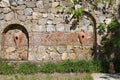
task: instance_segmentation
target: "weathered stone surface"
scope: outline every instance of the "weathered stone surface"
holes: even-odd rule
[[[47,31],[45,26],[43,25],[41,25],[37,28],[39,28],[39,31],[44,32],[46,32]]]
[[[44,0],[44,8],[49,9],[51,7],[51,3],[47,0]]]
[[[60,3],[58,2],[53,2],[52,5],[53,9],[54,8],[58,6],[59,6]]]
[[[24,11],[25,15],[29,16],[32,15],[33,11],[32,8],[26,8]]]
[[[23,0],[18,0],[17,3],[18,4],[20,5],[25,4],[25,1]]]
[[[3,8],[3,13],[8,13],[12,10],[10,8]]]
[[[10,6],[9,0],[1,0],[0,3],[0,7],[6,7]]]
[[[50,19],[48,19],[47,22],[48,25],[52,25],[53,23],[54,22]]]
[[[54,22],[55,15],[53,13],[49,13],[51,14],[48,14],[48,19],[50,19]],[[53,22],[53,24],[54,24],[54,23]]]
[[[15,47],[8,47],[10,48],[6,49],[7,54],[8,53],[12,52],[16,50]]]
[[[62,53],[62,60],[67,60],[68,58],[68,53]]]
[[[70,59],[76,59],[76,54],[74,53],[70,53],[68,54],[69,58]]]
[[[56,14],[58,11],[56,8],[50,8],[50,12]]]
[[[14,17],[14,13],[12,12],[9,13],[5,15],[5,20],[7,20],[8,21],[13,19]]]
[[[43,18],[39,20],[38,23],[38,24],[45,25],[47,23],[47,19]]]
[[[104,4],[100,3],[98,3],[98,6],[101,10],[104,6]]]
[[[24,11],[22,10],[17,10],[17,14],[22,15],[24,14]]]
[[[112,18],[107,18],[105,21],[106,24],[110,24],[112,20]]]
[[[78,24],[76,28],[71,30],[71,26],[73,22],[74,19],[67,24],[65,22],[65,18],[70,14],[66,14],[68,10],[68,6],[71,4],[70,0],[22,0],[1,0],[0,3],[0,29],[1,33],[7,29],[6,27],[11,24],[18,24],[22,25],[21,27],[17,26],[13,26],[23,31],[26,35],[29,40],[29,49],[29,53],[28,60],[43,61],[52,61],[71,59],[90,59],[91,57],[91,52],[90,48],[93,47],[93,42],[94,40],[93,35],[94,29],[93,23],[90,18],[86,17],[88,16],[83,16]],[[97,27],[101,23],[106,22],[104,23],[109,24],[111,22],[113,18],[113,14],[117,14],[117,11],[116,11],[112,9],[117,9],[117,7],[115,3],[110,9],[105,9],[110,13],[106,14],[103,14],[102,10],[103,6],[108,7],[108,3],[106,6],[103,4],[98,4],[98,7],[102,9],[98,10],[92,9],[90,5],[88,5],[84,6],[84,10],[88,11],[89,12],[93,14],[97,22]],[[7,37],[5,41],[6,46],[4,46],[6,55],[4,56],[4,54],[0,54],[7,59],[12,59],[21,60],[26,59],[26,54],[27,52],[23,49],[20,50],[16,49],[9,49],[10,46],[15,46],[14,41],[12,37],[13,33],[10,32],[15,30],[11,29],[6,34],[11,36]],[[81,29],[85,29],[87,33],[87,39],[85,43],[84,49],[82,49],[81,45],[78,39],[78,33]],[[97,43],[101,45],[100,42],[102,38],[97,36]],[[80,7],[80,5],[75,5],[76,8]],[[0,37],[0,43],[3,38],[4,37]],[[22,27],[26,27],[25,31]],[[21,44],[25,46],[28,44]],[[7,45],[8,41],[10,45]],[[6,54],[9,53],[11,54]]]
[[[105,22],[103,21],[107,18],[106,17],[102,15],[102,16],[99,17],[100,22]]]
[[[56,30],[59,31],[64,32],[65,31],[64,26],[63,24],[59,24],[56,26]]]
[[[47,25],[47,31],[50,32],[55,31],[55,26],[53,25]]]
[[[27,50],[26,52],[22,52],[20,55],[20,58],[23,60],[27,60],[28,56]]]
[[[40,19],[42,16],[42,14],[38,12],[33,12],[32,16],[34,20],[35,19]]]
[[[0,13],[0,19],[1,21],[4,17],[4,14],[2,13]]]
[[[74,51],[73,50],[73,46],[71,45],[67,45],[66,52],[69,53],[73,53]]]
[[[36,4],[37,7],[40,8],[44,8],[43,1],[37,1]]]
[[[18,15],[17,17],[19,20],[24,22],[26,20],[26,16],[22,15]]]
[[[59,54],[56,52],[50,52],[50,56],[52,60],[57,61],[61,59],[60,54]]]
[[[28,1],[25,3],[28,8],[32,8],[36,6],[35,3],[37,2],[33,1]]]
[[[47,15],[49,14],[45,13],[43,14],[43,18],[45,18],[49,16]]]
[[[17,5],[16,9],[20,10],[18,9],[23,10],[26,8],[26,5],[22,5],[18,6]]]
[[[66,51],[66,47],[64,46],[56,46],[56,48],[57,52],[61,54],[65,52]]]
[[[16,7],[17,5],[17,3],[16,2],[11,0],[11,2],[10,2],[12,6]]]
[[[65,32],[70,32],[70,27],[72,26],[68,24],[64,24],[65,28]]]

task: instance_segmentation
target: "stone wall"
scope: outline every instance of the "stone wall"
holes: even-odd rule
[[[92,26],[93,22],[88,18],[87,19],[85,15],[80,21],[77,28],[73,30],[70,29],[72,24],[72,22],[68,23],[70,24],[65,23],[65,17],[70,14],[65,14],[65,11],[71,3],[70,0],[55,0],[57,1],[51,0],[2,0],[0,3],[0,28],[1,34],[0,38],[1,44],[0,49],[1,47],[1,52],[0,54],[2,58],[9,60],[24,60],[45,61],[56,61],[70,59],[92,59],[92,52],[91,48],[93,48],[94,42],[94,27],[98,27],[100,23],[104,22],[107,24],[109,24],[114,16],[112,14],[118,13],[112,9],[116,9],[118,4],[114,4],[110,9],[108,9],[109,14],[103,14],[103,11],[94,10],[88,5],[84,6],[84,10],[85,10],[91,13],[95,18],[97,22],[97,26]],[[87,34],[87,39],[85,43],[84,49],[82,48],[78,38],[78,34],[82,28],[83,29],[85,30]],[[16,37],[14,37],[15,33],[22,31],[22,42],[18,41],[18,43]],[[102,36],[97,35],[97,42],[99,46],[100,44],[100,40]],[[100,8],[104,6],[104,4],[98,4],[98,8],[99,6]]]

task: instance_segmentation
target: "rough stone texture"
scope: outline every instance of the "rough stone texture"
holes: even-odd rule
[[[52,5],[53,9],[54,8],[58,6],[59,6],[60,3],[58,2],[53,2]]]
[[[32,8],[26,8],[24,11],[25,15],[29,16],[32,15],[33,11]]]
[[[17,14],[22,15],[24,14],[24,11],[22,10],[17,10]]]
[[[73,18],[70,23],[66,24],[65,21],[66,16],[71,16],[68,14],[66,14],[69,5],[71,5],[71,2],[67,0],[10,0],[10,4],[8,0],[2,0],[0,3],[0,29],[1,33],[0,37],[1,47],[0,47],[1,52],[0,56],[5,59],[22,60],[27,60],[25,59],[36,61],[56,61],[70,59],[91,59],[91,53],[92,53],[91,49],[93,46],[94,39],[94,35],[93,22],[86,16],[82,16],[85,17],[81,19],[75,29],[71,29]],[[106,10],[110,13],[106,14],[103,14],[103,11],[99,10],[92,10],[90,6],[85,4],[84,8],[94,16],[97,22],[97,26],[95,27],[98,27],[100,23],[104,23],[109,24],[111,21],[113,17],[113,13],[117,14],[118,13],[112,10],[116,9],[118,4],[119,0],[116,0],[116,4],[115,4],[108,10]],[[17,31],[17,29],[21,31],[25,34],[24,37],[23,41],[20,47],[16,49],[15,43],[13,37],[13,33]],[[83,29],[87,32],[87,38],[84,46],[82,50],[81,45],[78,38],[78,34],[82,28]],[[97,36],[97,42],[99,45],[102,37],[102,36]],[[98,4],[98,8],[103,8],[104,4]],[[11,24],[16,24],[18,25],[9,26],[7,26]],[[76,5],[76,8],[80,7],[80,5]],[[1,37],[5,35],[5,38]],[[106,7],[108,7],[107,4]],[[26,42],[29,41],[28,43]]]
[[[18,0],[17,3],[17,4],[22,5],[26,2],[23,0]]]
[[[42,16],[42,14],[38,12],[33,12],[32,17],[33,15],[33,19],[40,19]]]
[[[37,7],[41,9],[41,8],[45,8],[44,7],[43,1],[37,1],[36,4]]]
[[[47,23],[47,19],[43,18],[39,20],[38,19],[38,24],[45,25]]]
[[[14,13],[12,12],[9,13],[5,15],[5,20],[7,20],[8,21],[13,19],[14,17]]]
[[[6,7],[10,6],[10,4],[8,0],[3,0],[1,1],[0,2],[0,7]]]
[[[25,3],[28,8],[32,8],[35,7],[35,3],[37,2],[33,1],[29,1],[31,2],[27,2]]]
[[[1,21],[4,17],[4,14],[2,13],[0,13],[0,19]]]
[[[25,22],[26,18],[27,17],[23,15],[19,15],[17,16],[19,20]]]
[[[63,24],[59,24],[56,26],[56,30],[62,32],[64,32],[65,31],[64,26]]]
[[[55,26],[53,25],[47,25],[47,31],[50,32],[55,31]]]
[[[5,14],[10,12],[12,10],[9,8],[3,8],[3,13],[5,13]]]

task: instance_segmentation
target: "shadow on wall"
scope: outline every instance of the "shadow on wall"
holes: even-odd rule
[[[2,33],[2,37],[1,44],[2,48],[1,46],[2,50],[1,50],[3,55],[5,48],[4,49],[5,44],[5,40],[6,38],[5,37],[9,31],[16,30],[21,31],[19,32],[23,32],[21,34],[23,33],[25,35],[27,42],[26,40],[27,48],[26,55],[27,57],[23,60],[27,60],[28,59],[29,47],[29,36],[28,32],[25,27],[19,24],[11,24],[7,26]],[[15,40],[14,40],[16,48],[20,45],[19,44],[22,40],[22,35],[18,34],[19,33],[15,33]],[[9,43],[11,42],[6,42]],[[23,42],[24,42],[24,41],[23,40]],[[10,45],[9,44],[9,46],[10,46]]]
[[[102,65],[104,66],[101,66],[105,68],[103,69],[107,71],[106,72],[114,73],[116,72],[120,72],[120,24],[117,19],[113,20],[106,28],[107,28],[107,32],[106,33],[108,34],[101,34],[99,35],[103,35],[101,42],[102,45],[99,45],[99,50],[95,58],[96,59],[100,60],[104,63]],[[106,65],[106,68],[105,67]]]

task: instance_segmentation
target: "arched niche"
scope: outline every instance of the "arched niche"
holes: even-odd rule
[[[74,18],[73,16],[73,20],[70,21],[73,21],[71,26],[70,29],[72,31],[79,33],[82,31],[80,30],[84,30],[86,32],[86,36],[87,36],[85,43],[84,41],[85,45],[86,46],[90,46],[94,47],[97,46],[97,37],[96,24],[96,20],[94,16],[89,12],[85,11],[83,11],[83,13],[82,17],[78,20],[79,19],[74,19]]]
[[[2,54],[2,58],[6,60],[28,60],[29,46],[29,35],[27,30],[23,25],[17,24],[12,24],[8,25],[3,31],[2,34],[2,38],[1,42],[2,50],[1,48],[2,53],[0,54]]]

